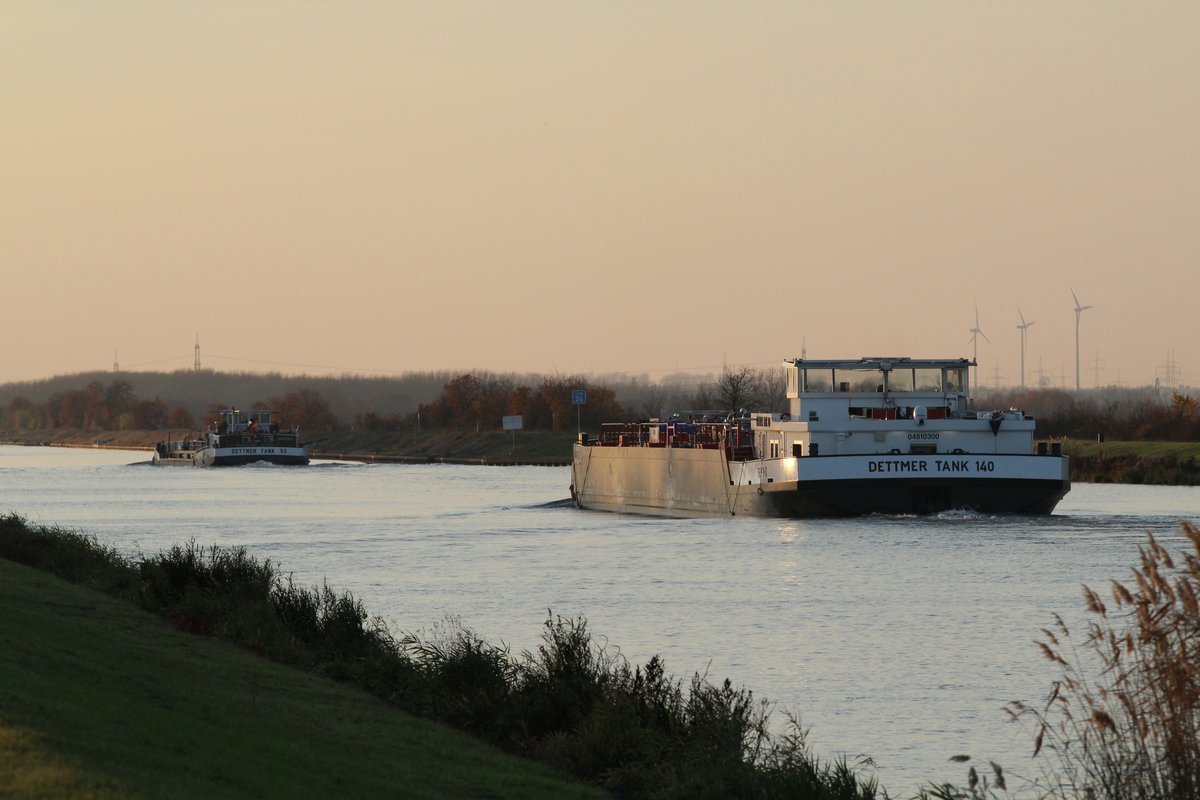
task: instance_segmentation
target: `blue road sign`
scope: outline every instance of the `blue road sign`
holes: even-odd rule
[[[586,390],[582,389],[576,389],[572,391],[572,404],[579,405],[586,404]]]

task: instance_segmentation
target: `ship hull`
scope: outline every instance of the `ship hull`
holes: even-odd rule
[[[157,466],[185,466],[190,467],[195,465],[193,461],[195,455],[195,451],[177,451],[165,456],[156,452],[152,458],[152,463]]]
[[[238,446],[236,447],[208,447],[197,452],[192,464],[199,466],[235,466],[256,463],[266,463],[280,465],[305,465],[310,463],[306,447],[268,446]]]
[[[572,495],[579,508],[678,517],[743,515],[785,517],[849,516],[867,514],[927,514],[959,509],[990,513],[1049,514],[1070,489],[1067,460],[1064,456],[977,454],[905,456],[881,455],[849,455],[727,461],[723,450],[656,447],[611,447],[575,445],[572,472]]]
[[[185,464],[202,467],[231,466],[259,463],[282,465],[307,465],[309,461],[307,446],[301,443],[298,428],[282,430],[273,412],[260,409],[242,411],[235,408],[219,410],[218,420],[199,436],[161,442],[156,445],[154,464]]]
[[[276,447],[236,447],[204,448],[193,451],[173,451],[168,455],[164,456],[156,452],[152,459],[153,464],[159,466],[233,466],[264,462],[282,465],[306,465],[310,463],[306,447]]]

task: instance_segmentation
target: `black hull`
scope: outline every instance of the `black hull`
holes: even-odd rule
[[[207,466],[219,467],[224,466],[238,466],[259,463],[267,463],[276,465],[295,466],[302,466],[311,463],[306,456],[266,456],[250,455],[252,456],[220,456],[213,459]]]
[[[878,480],[867,483],[863,481],[809,481],[798,486],[794,491],[772,492],[765,495],[773,515],[785,517],[887,515],[926,515],[955,510],[969,510],[981,513],[1002,513],[1048,515],[1070,490],[1069,481],[1001,480],[972,481],[959,479],[945,482],[930,481]]]

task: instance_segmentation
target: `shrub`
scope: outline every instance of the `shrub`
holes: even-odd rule
[[[185,546],[176,545],[155,558],[143,558],[138,565],[140,582],[137,593],[138,602],[145,608],[166,615],[180,627],[193,633],[210,635],[221,631],[238,641],[260,638],[261,628],[259,622],[268,611],[271,591],[276,582],[275,570],[269,559],[260,563],[241,548],[224,549],[216,546],[206,548],[191,541]]]
[[[74,581],[98,585],[164,616],[186,631],[225,637],[260,654],[356,685],[405,709],[456,725],[510,750],[540,758],[581,779],[606,786],[615,796],[667,798],[874,798],[878,791],[873,781],[863,781],[843,762],[823,766],[809,754],[800,728],[775,741],[769,732],[770,706],[727,680],[716,686],[695,674],[687,694],[657,656],[639,668],[592,639],[585,619],[547,618],[538,650],[514,657],[505,646],[492,646],[456,620],[430,636],[407,635],[399,641],[349,593],[337,593],[327,585],[303,588],[281,579],[271,561],[258,562],[241,548],[200,547],[193,541],[135,563],[98,544],[94,538],[59,529],[30,526],[21,518],[0,516],[0,555],[53,571]]]
[[[510,727],[512,713],[511,696],[518,669],[505,646],[491,646],[455,617],[450,617],[428,637],[410,633],[400,640],[400,644],[410,656],[422,681],[424,706],[421,711],[502,745],[513,747],[517,739]]]
[[[70,581],[111,593],[118,593],[130,587],[135,580],[135,567],[111,546],[101,545],[94,536],[56,527],[30,526],[23,517],[11,513],[0,517],[0,557],[46,571]]]

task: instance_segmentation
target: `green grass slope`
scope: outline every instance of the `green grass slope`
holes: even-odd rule
[[[213,797],[598,798],[603,794],[560,779],[542,766],[506,755],[460,733],[407,715],[360,691],[269,662],[221,641],[185,634],[129,604],[65,582],[36,570],[0,559],[0,798],[209,798]]]
[[[1191,457],[1200,458],[1200,442],[1121,441],[1099,442],[1092,440],[1070,439],[1064,443],[1064,452],[1073,457],[1103,457],[1134,456],[1140,458],[1152,458],[1173,457],[1183,459]]]
[[[1100,442],[1080,440],[1067,440],[1064,444],[1064,452],[1071,457],[1071,478],[1075,481],[1109,483],[1175,485],[1200,485],[1200,442],[1142,442],[1138,441]]]
[[[371,461],[372,457],[400,457],[412,459],[478,459],[485,462],[504,463],[514,461],[522,463],[569,464],[573,445],[577,437],[576,432],[518,431],[513,433],[500,431],[469,432],[465,431],[425,431],[421,433],[342,431],[328,434],[315,434],[308,439],[313,455],[353,457]]]

